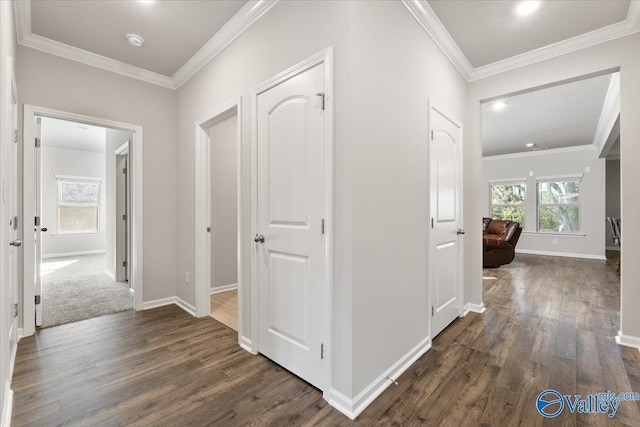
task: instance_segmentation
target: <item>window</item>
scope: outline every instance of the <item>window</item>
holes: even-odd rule
[[[517,183],[493,183],[490,185],[491,189],[491,217],[494,219],[504,219],[518,222],[524,228],[525,216],[526,183],[522,182]]]
[[[567,233],[578,233],[580,228],[580,205],[579,200],[580,178],[572,178],[563,180],[550,180],[538,181],[537,185],[538,189],[538,232],[544,232]]]
[[[73,234],[80,233],[94,233],[99,231],[99,215],[101,182],[101,178],[69,177],[56,176],[58,189],[58,233],[69,233]]]

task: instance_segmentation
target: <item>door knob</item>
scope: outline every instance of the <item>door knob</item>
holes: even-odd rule
[[[48,228],[44,227],[45,228],[41,228],[41,232],[47,232],[48,230]]]
[[[10,242],[10,246],[19,247],[22,245],[22,241],[18,239],[14,240],[15,241]]]
[[[265,239],[263,235],[261,234],[256,234],[254,238],[254,241],[257,243],[264,243]]]
[[[466,232],[462,229],[458,229],[457,231],[457,235],[464,235],[465,233]]]

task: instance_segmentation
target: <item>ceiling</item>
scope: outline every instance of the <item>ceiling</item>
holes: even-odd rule
[[[429,4],[441,22],[473,67],[479,67],[593,31],[625,20],[630,6],[630,0],[591,0],[587,1],[565,0],[542,1],[540,8],[528,16],[518,16],[515,11],[520,2],[499,0],[429,0]]]
[[[212,37],[221,29],[223,25],[245,5],[246,0],[193,1],[189,0],[138,1],[134,0],[128,1],[96,0],[88,1],[66,0],[31,0],[31,30],[34,34],[170,77]],[[145,42],[141,48],[131,47],[126,38],[126,33],[134,33],[142,37]]]
[[[491,156],[527,152],[535,149],[572,147],[593,144],[603,110],[612,75],[604,75],[517,95],[482,104],[482,134],[483,156]],[[500,100],[507,105],[499,111],[495,110],[493,104]],[[525,143],[535,143],[535,147],[526,147]]]
[[[43,116],[41,124],[41,140],[42,146],[53,147],[75,150],[105,153],[106,149],[106,128],[74,122],[44,117]]]

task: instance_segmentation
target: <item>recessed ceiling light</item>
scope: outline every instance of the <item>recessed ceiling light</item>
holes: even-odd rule
[[[533,147],[537,144],[533,143],[528,143],[524,145],[527,147]]]
[[[495,111],[499,111],[503,110],[506,106],[506,103],[503,101],[497,101],[492,104],[492,109]]]
[[[135,47],[139,47],[143,45],[144,41],[144,40],[141,36],[134,34],[130,33],[125,36],[130,44]]]
[[[520,2],[516,8],[516,14],[520,16],[525,16],[531,14],[539,8],[541,2],[538,0],[526,0]]]

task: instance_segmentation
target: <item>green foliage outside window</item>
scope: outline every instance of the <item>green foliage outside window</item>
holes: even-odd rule
[[[559,182],[542,182],[538,183],[538,231],[543,232],[574,233],[579,232],[579,197],[580,181],[561,181]]]
[[[523,182],[518,184],[497,184],[491,185],[491,217],[494,219],[504,219],[519,222],[521,226],[524,226],[525,219],[524,215],[525,211],[526,186]]]

